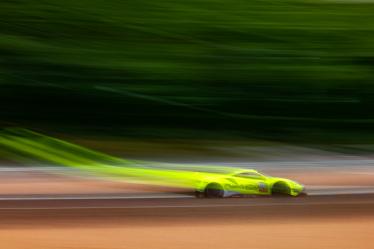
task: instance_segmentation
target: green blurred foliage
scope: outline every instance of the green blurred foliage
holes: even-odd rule
[[[345,0],[331,1],[286,0],[282,1],[259,0],[255,1],[241,0],[197,0],[182,1],[160,0],[151,1],[87,0],[74,1],[70,0],[51,1],[37,0],[3,0],[0,4],[0,104],[1,124],[55,129],[69,129],[76,132],[107,133],[128,136],[176,137],[259,138],[290,141],[327,142],[364,142],[373,140],[374,104],[374,3]]]

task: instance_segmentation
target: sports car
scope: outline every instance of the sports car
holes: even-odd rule
[[[202,174],[196,185],[196,197],[218,198],[242,195],[279,195],[298,196],[306,194],[304,186],[294,181],[288,179],[268,176],[252,169],[241,169],[225,174]]]

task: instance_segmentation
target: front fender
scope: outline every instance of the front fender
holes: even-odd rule
[[[281,178],[273,178],[272,181],[271,188],[273,188],[273,185],[277,183],[281,182],[287,186],[290,190],[289,195],[292,196],[297,196],[304,192],[304,186],[293,181],[287,179]]]

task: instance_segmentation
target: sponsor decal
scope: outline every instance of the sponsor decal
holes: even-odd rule
[[[257,187],[254,185],[249,185],[239,184],[235,185],[231,184],[226,184],[225,186],[229,189],[237,189],[252,190],[257,190]]]
[[[262,182],[261,181],[258,185],[258,188],[260,192],[268,192],[268,188],[266,184]]]

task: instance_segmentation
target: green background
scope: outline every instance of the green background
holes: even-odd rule
[[[328,143],[332,142],[351,143],[373,142],[374,103],[374,2],[283,0],[285,1],[199,0],[180,1],[154,0],[120,1],[74,0],[47,1],[39,0],[1,0],[0,8],[0,126],[20,126],[39,130],[62,131],[74,134],[101,134],[140,138],[188,138],[243,139],[252,138],[293,142]]]

